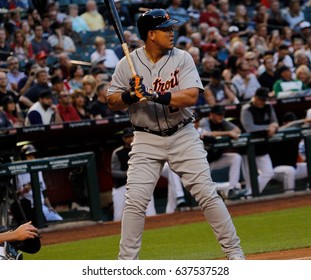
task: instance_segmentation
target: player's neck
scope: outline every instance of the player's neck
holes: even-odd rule
[[[146,56],[151,62],[155,64],[156,63],[165,55],[166,51],[156,49],[149,47],[146,44],[143,48]]]

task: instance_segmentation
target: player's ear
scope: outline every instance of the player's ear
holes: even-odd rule
[[[153,43],[155,40],[155,34],[156,34],[155,30],[149,30],[147,34],[147,38],[148,36]]]

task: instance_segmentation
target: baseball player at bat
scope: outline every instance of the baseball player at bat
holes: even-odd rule
[[[154,9],[144,13],[138,18],[137,23],[139,34],[145,45],[130,54],[138,75],[133,77],[128,64],[125,58],[121,59],[114,72],[108,91],[108,103],[111,109],[116,110],[128,108],[130,113],[130,118],[135,131],[130,154],[128,173],[126,188],[126,201],[122,219],[122,226],[119,253],[119,259],[138,259],[142,241],[146,208],[151,198],[165,162],[180,176],[184,186],[189,190],[199,204],[213,231],[228,259],[245,259],[244,255],[240,245],[240,240],[237,234],[228,210],[216,191],[216,185],[211,179],[209,166],[203,144],[193,124],[194,117],[190,107],[196,104],[199,93],[203,88],[200,78],[192,58],[189,53],[174,47],[174,36],[173,27],[178,21],[171,18],[169,14],[163,9]],[[144,96],[148,101],[144,103],[138,101]]]

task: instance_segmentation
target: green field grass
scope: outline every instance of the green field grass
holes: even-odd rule
[[[272,251],[298,248],[311,247],[311,221],[310,217],[311,211],[311,206],[309,207],[297,208],[251,215],[240,216],[233,219],[242,242],[242,246],[246,254],[262,253]],[[209,225],[205,222],[168,227],[152,230],[145,230],[143,237],[143,244],[139,259],[146,260],[184,260],[215,259],[224,257],[219,245],[215,238]],[[117,258],[120,235],[113,235],[115,236],[102,237],[73,242],[43,246],[39,253],[33,255],[25,254],[23,259],[34,260],[114,260]]]

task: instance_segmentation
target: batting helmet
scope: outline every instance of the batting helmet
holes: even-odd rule
[[[26,145],[25,145],[21,148],[20,155],[22,159],[25,159],[26,157],[26,155],[33,154],[37,152],[37,150],[35,148],[32,144],[28,144]]]
[[[154,30],[162,28],[171,26],[178,23],[180,21],[172,19],[171,18],[168,12],[163,9],[153,9],[148,11],[147,11],[140,16],[137,21],[137,25],[138,29],[141,39],[145,41],[147,39],[147,35],[149,30]]]

